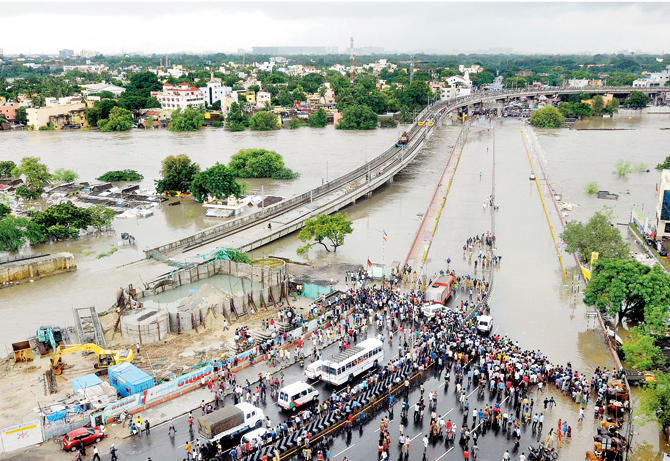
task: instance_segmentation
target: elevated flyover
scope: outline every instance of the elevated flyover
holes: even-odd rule
[[[651,95],[666,95],[670,88],[595,87],[591,88],[556,88],[529,90],[482,92],[453,100],[437,102],[425,108],[417,118],[408,133],[410,140],[406,148],[393,146],[375,158],[346,174],[321,186],[253,213],[228,220],[183,238],[144,250],[146,257],[162,260],[169,254],[190,252],[197,249],[210,249],[217,246],[241,249],[245,251],[256,249],[302,228],[306,219],[322,213],[334,213],[361,198],[369,195],[377,188],[388,182],[413,160],[423,147],[442,118],[451,112],[466,107],[473,107],[485,102],[544,95],[549,96],[589,92],[593,94],[603,93],[626,94],[634,90],[639,90]]]

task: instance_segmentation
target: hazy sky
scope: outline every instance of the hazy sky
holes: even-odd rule
[[[163,53],[216,51],[231,52],[256,46],[287,45],[338,46],[341,52],[349,46],[349,36],[354,36],[356,47],[374,46],[401,52],[469,53],[494,48],[511,48],[516,52],[545,53],[610,52],[641,50],[660,54],[670,42],[670,3],[296,3],[174,3],[162,1],[154,3],[10,3],[0,2],[0,46],[6,54],[25,53],[56,53],[60,48],[94,50],[106,53],[138,51]]]

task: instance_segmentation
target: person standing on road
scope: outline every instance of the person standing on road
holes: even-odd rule
[[[185,448],[187,455],[187,460],[191,460],[192,459],[191,452],[191,446],[190,441],[187,441],[185,447]]]
[[[427,435],[424,435],[422,442],[424,447],[423,452],[423,457],[425,460],[429,440],[428,439]]]
[[[145,430],[147,437],[150,433],[150,423],[148,419],[145,422]]]
[[[170,418],[169,425],[168,434],[170,434],[173,430],[176,434],[176,429],[174,425],[173,418]]]

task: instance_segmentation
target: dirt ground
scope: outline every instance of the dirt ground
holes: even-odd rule
[[[229,330],[223,331],[223,316],[219,314],[215,316],[211,313],[205,318],[205,326],[179,335],[171,334],[159,343],[140,346],[140,354],[135,354],[134,364],[149,373],[153,372],[156,382],[172,375],[177,375],[200,363],[225,356],[233,342],[234,330],[239,327],[248,326],[253,331],[259,329],[263,319],[277,318],[277,311],[283,307],[272,307],[251,316],[241,318],[229,325]],[[54,394],[46,394],[43,375],[50,367],[50,354],[41,358],[34,350],[34,361],[27,363],[14,363],[14,359],[6,358],[0,359],[0,390],[1,396],[0,427],[32,420],[36,417],[35,411],[39,405],[59,400],[73,394],[72,380],[95,371],[94,365],[97,361],[95,354],[84,356],[77,352],[61,356],[65,365],[62,375],[56,377],[58,392]],[[100,319],[109,349],[123,349],[136,346],[127,343],[120,334],[113,331],[118,316],[114,311],[101,315]],[[298,308],[300,312],[305,312],[312,300],[300,297],[291,298],[290,304]]]

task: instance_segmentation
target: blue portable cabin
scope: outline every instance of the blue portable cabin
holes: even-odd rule
[[[127,397],[131,395],[139,393],[154,386],[154,379],[149,375],[132,364],[133,363],[126,362],[110,367],[108,372],[109,382],[117,391],[123,397]]]

